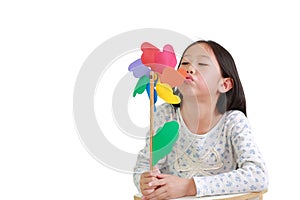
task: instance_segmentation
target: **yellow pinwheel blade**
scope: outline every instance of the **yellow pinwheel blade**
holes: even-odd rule
[[[181,100],[180,99],[178,96],[173,94],[173,91],[171,87],[167,84],[162,83],[158,82],[156,85],[156,89],[158,96],[168,103],[173,104],[179,104]]]

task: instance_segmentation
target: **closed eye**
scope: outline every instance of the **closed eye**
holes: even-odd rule
[[[188,65],[190,63],[188,62],[182,62],[181,65]]]
[[[203,66],[208,66],[208,64],[204,63],[198,63],[198,65]]]

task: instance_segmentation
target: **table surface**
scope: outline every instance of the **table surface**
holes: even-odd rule
[[[239,200],[243,199],[250,198],[258,197],[264,193],[266,192],[264,191],[260,192],[254,193],[247,193],[235,194],[221,195],[215,196],[199,197],[197,198],[193,196],[179,198],[177,199],[172,199],[175,200],[224,200],[228,199],[235,200]],[[142,195],[138,194],[134,196],[136,197],[136,199],[138,200],[142,197],[140,196]]]

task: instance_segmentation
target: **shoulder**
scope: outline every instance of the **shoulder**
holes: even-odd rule
[[[226,121],[233,123],[236,123],[244,121],[248,121],[248,120],[244,113],[238,110],[229,110],[231,111],[227,111],[225,115],[226,115]]]
[[[227,131],[231,132],[232,136],[236,136],[239,133],[251,133],[251,128],[248,119],[243,112],[236,110],[231,110],[226,112],[225,123],[225,124]]]
[[[227,134],[234,138],[239,137],[241,138],[250,137],[251,134],[252,136],[252,132],[250,124],[248,120],[248,119],[243,112],[236,110],[226,111],[225,123],[225,127]]]

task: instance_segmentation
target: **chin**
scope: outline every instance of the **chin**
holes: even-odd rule
[[[201,94],[200,92],[194,89],[190,88],[189,89],[183,90],[180,91],[180,93],[184,96],[197,96]]]

